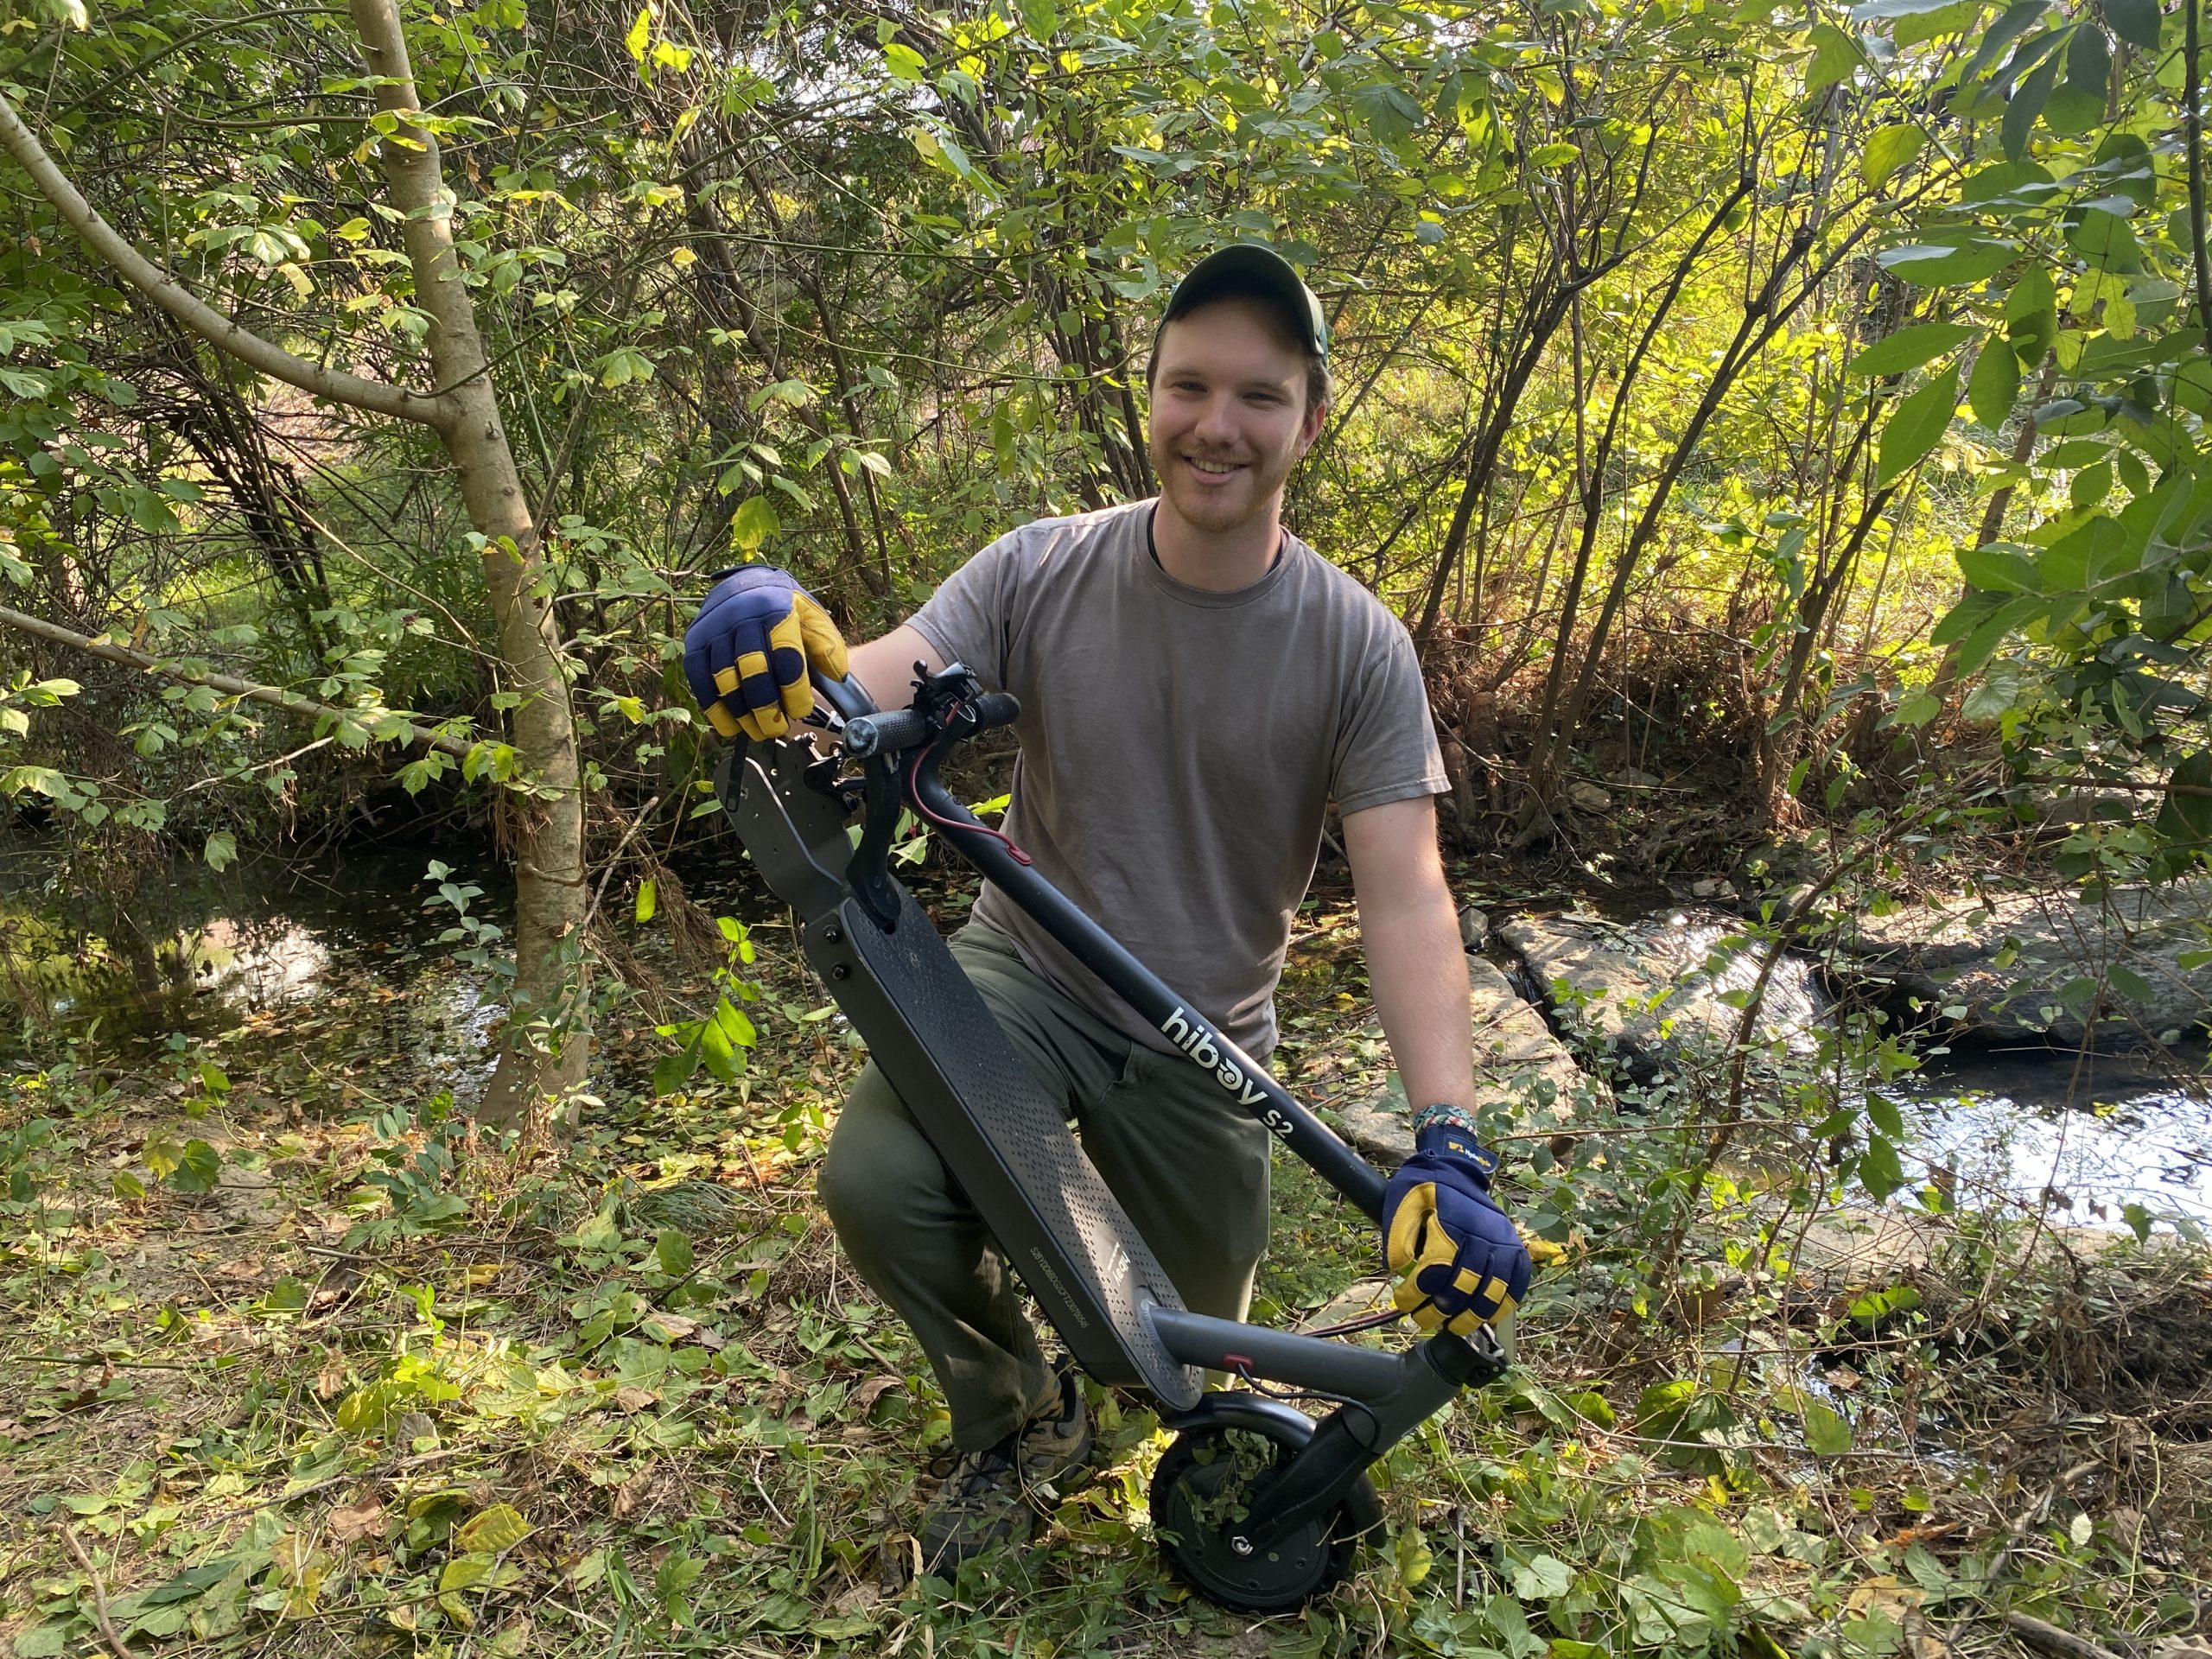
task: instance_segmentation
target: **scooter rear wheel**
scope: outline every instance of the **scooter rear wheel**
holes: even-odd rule
[[[1163,1561],[1171,1574],[1212,1603],[1239,1611],[1276,1612],[1297,1607],[1340,1581],[1351,1570],[1359,1536],[1343,1504],[1263,1548],[1239,1549],[1238,1540],[1247,1516],[1246,1495],[1298,1452],[1300,1443],[1287,1430],[1271,1425],[1206,1424],[1182,1432],[1162,1455],[1150,1490],[1150,1515]]]

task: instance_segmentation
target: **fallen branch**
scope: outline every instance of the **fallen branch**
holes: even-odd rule
[[[2030,1615],[2009,1611],[2003,1617],[2004,1624],[2029,1646],[2056,1659],[2119,1659],[2111,1649]]]
[[[257,702],[296,715],[320,719],[359,721],[369,711],[327,704],[288,691],[213,671],[192,670],[111,641],[92,638],[35,617],[0,606],[0,625],[102,659],[188,683],[204,685],[233,696]],[[408,721],[406,740],[466,760],[471,754],[474,744]]]
[[[93,1599],[95,1619],[99,1629],[116,1659],[136,1659],[136,1656],[125,1643],[112,1622],[103,1583],[89,1556],[72,1529],[64,1526],[61,1529],[61,1536],[70,1554],[86,1574]]]

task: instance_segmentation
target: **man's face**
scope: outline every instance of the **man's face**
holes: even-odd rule
[[[1213,535],[1231,531],[1270,510],[1279,499],[1287,475],[1317,436],[1325,410],[1306,406],[1306,359],[1279,334],[1261,302],[1227,298],[1201,307],[1166,324],[1155,349],[1151,400],[1150,454],[1167,506],[1193,528]]]

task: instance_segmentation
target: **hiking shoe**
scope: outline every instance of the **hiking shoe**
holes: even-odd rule
[[[1017,1458],[1022,1478],[1032,1487],[1056,1483],[1087,1460],[1093,1440],[1079,1376],[1071,1366],[1056,1374],[1049,1391],[1033,1405],[1030,1415],[1019,1434]]]
[[[942,1483],[924,1510],[920,1543],[924,1570],[949,1575],[961,1561],[999,1544],[1026,1542],[1034,1532],[1039,1504],[1055,1497],[1052,1484],[1084,1463],[1091,1447],[1091,1433],[1079,1379],[1071,1368],[1057,1374],[1020,1430],[988,1449],[950,1455],[931,1466]]]
[[[1018,1436],[1011,1436],[988,1449],[957,1454],[932,1466],[931,1473],[942,1472],[941,1484],[924,1510],[919,1541],[923,1570],[950,1578],[960,1563],[996,1545],[1026,1543],[1033,1533],[1037,1518],[1013,1456]]]

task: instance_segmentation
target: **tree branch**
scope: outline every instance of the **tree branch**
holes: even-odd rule
[[[100,216],[54,162],[3,94],[0,96],[0,142],[39,190],[99,257],[178,322],[251,368],[323,398],[373,413],[436,427],[449,415],[447,401],[441,395],[420,393],[309,362],[257,335],[209,306],[143,254]]]
[[[215,672],[189,670],[127,646],[89,637],[35,617],[0,606],[0,625],[127,667],[211,689],[302,716],[359,721],[372,711],[328,705],[288,691]],[[408,721],[406,740],[466,760],[473,751],[471,743]]]

